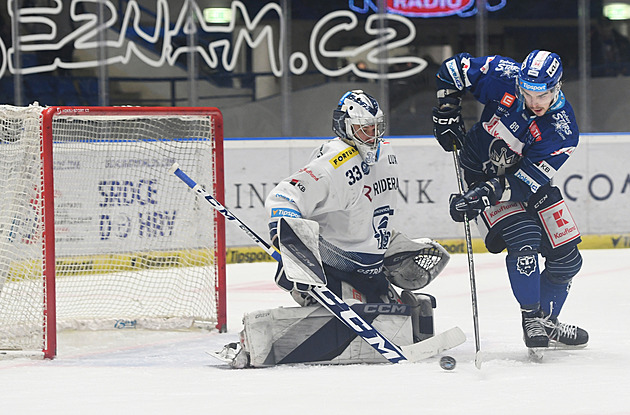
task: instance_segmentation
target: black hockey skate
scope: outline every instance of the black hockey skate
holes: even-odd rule
[[[545,348],[549,346],[549,338],[545,327],[543,323],[543,315],[541,310],[534,312],[522,311],[522,324],[524,341],[527,348]]]
[[[571,325],[559,322],[557,318],[548,316],[542,319],[542,323],[549,338],[549,346],[557,348],[579,348],[586,347],[589,337],[587,331],[575,325]]]

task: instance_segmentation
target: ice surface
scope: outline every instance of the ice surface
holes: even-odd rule
[[[583,250],[584,267],[576,278],[560,319],[583,327],[589,331],[591,339],[586,349],[573,351],[547,351],[542,364],[529,361],[521,337],[519,309],[510,291],[502,255],[475,254],[481,345],[485,358],[481,371],[474,367],[474,345],[466,255],[455,255],[446,269],[425,291],[437,297],[436,323],[438,332],[458,324],[468,335],[467,342],[448,353],[457,359],[457,367],[452,371],[441,370],[438,357],[414,364],[333,366],[286,366],[264,369],[230,370],[206,354],[236,340],[243,313],[280,306],[293,306],[292,299],[273,284],[274,263],[228,265],[228,333],[193,331],[163,333],[131,330],[104,332],[61,332],[58,341],[58,357],[52,361],[21,359],[0,361],[0,414],[275,414],[337,414],[350,413],[375,414],[394,413],[417,414],[573,414],[630,414],[630,333],[626,319],[630,307],[629,250]]]

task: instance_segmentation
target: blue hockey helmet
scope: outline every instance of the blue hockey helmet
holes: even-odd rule
[[[524,60],[518,72],[517,81],[517,86],[519,91],[526,91],[539,92],[552,91],[555,102],[561,86],[561,79],[563,71],[561,59],[558,54],[548,51],[534,50]]]
[[[364,161],[369,165],[373,164],[377,161],[379,153],[380,145],[385,129],[384,115],[378,103],[375,98],[361,90],[353,90],[345,93],[340,99],[336,109],[333,112],[333,119],[332,128],[336,135],[349,144],[356,147]]]

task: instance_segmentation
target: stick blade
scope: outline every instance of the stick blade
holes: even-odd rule
[[[315,286],[325,286],[327,281],[323,269],[321,262],[321,257],[319,251],[319,227],[318,223],[313,221],[299,218],[280,218],[278,231],[280,250],[286,276],[290,281]]]
[[[475,355],[475,367],[480,370],[482,368],[482,364],[485,359],[485,356],[483,352],[481,351],[477,351]]]
[[[426,359],[462,344],[466,341],[466,337],[463,331],[458,327],[453,327],[453,328],[422,341],[408,346],[400,346],[403,352],[409,361],[414,362]]]

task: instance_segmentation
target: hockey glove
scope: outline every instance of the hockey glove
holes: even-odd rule
[[[501,182],[506,179],[502,178],[494,178],[486,182],[479,183],[473,186],[464,194],[455,194],[451,195],[450,204],[450,214],[452,219],[457,222],[465,222],[465,214],[468,220],[472,220],[487,208],[492,205],[498,203],[503,192],[504,186]]]
[[[454,146],[456,146],[459,150],[463,145],[466,133],[464,124],[461,115],[461,106],[457,106],[453,108],[445,108],[440,110],[436,107],[433,108],[434,135],[437,139],[439,143],[445,151],[450,152],[454,151]]]

